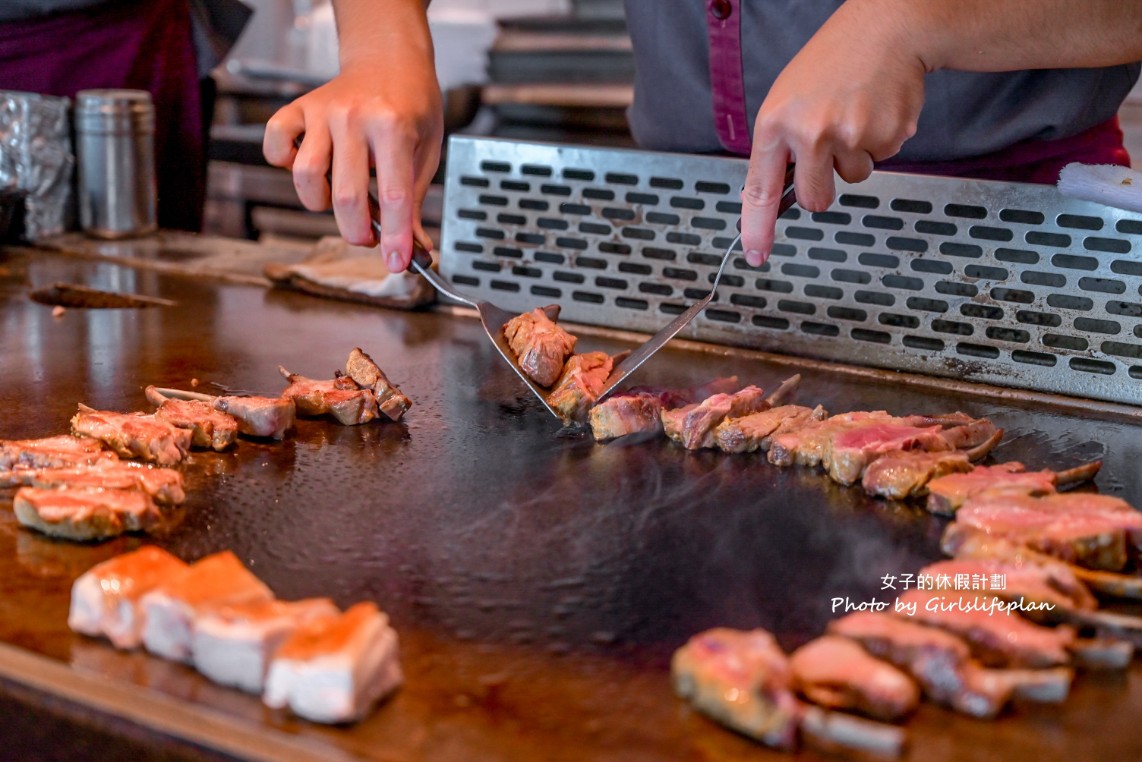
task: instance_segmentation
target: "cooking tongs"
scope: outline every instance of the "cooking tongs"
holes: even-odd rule
[[[554,417],[561,418],[547,401],[547,392],[526,374],[520,367],[514,353],[509,347],[503,329],[505,324],[520,313],[505,310],[487,301],[473,299],[458,291],[449,280],[433,269],[431,255],[414,239],[411,267],[428,281],[442,295],[476,309],[486,333],[502,357]],[[371,223],[378,242],[381,235],[379,207],[375,198],[370,192],[369,200]]]
[[[596,401],[601,401],[630,375],[695,318],[708,305],[715,295],[724,270],[741,237],[739,233],[730,244],[723,256],[719,267],[712,281],[711,289],[707,295],[678,316],[614,367]],[[792,207],[796,200],[794,189],[794,164],[788,164],[784,180],[784,191],[778,207],[777,217],[781,216]]]

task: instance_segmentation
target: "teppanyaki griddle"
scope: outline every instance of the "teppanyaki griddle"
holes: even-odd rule
[[[617,759],[812,759],[770,752],[708,722],[674,697],[668,679],[669,654],[689,636],[710,626],[766,627],[789,649],[822,632],[834,598],[885,598],[883,580],[937,559],[942,521],[910,506],[878,502],[805,469],[775,469],[754,456],[685,451],[660,441],[623,446],[564,436],[491,351],[474,319],[450,313],[395,313],[256,288],[173,277],[104,263],[5,253],[0,281],[0,320],[6,328],[0,394],[5,439],[65,432],[77,402],[115,410],[147,409],[142,390],[148,384],[275,393],[282,388],[277,365],[315,378],[334,372],[354,345],[366,349],[416,403],[402,422],[345,428],[326,421],[301,421],[293,438],[281,443],[242,442],[232,453],[197,453],[187,468],[190,495],[182,522],[159,538],[129,537],[98,545],[63,544],[19,528],[10,513],[0,518],[0,683],[31,706],[50,706],[73,718],[94,715],[121,737],[143,738],[152,750],[193,749],[240,758],[308,757],[418,760]],[[70,583],[94,563],[152,540],[188,560],[230,548],[283,599],[326,594],[342,605],[371,598],[390,614],[401,637],[406,686],[365,721],[344,729],[314,726],[265,709],[256,698],[213,686],[187,668],[68,633],[66,618]],[[959,410],[992,418],[1008,431],[993,457],[1058,469],[1102,457],[1098,488],[1142,504],[1135,449],[1142,426],[1127,419],[1027,399],[963,395],[955,387],[917,386],[810,363],[789,363],[743,352],[669,348],[642,370],[638,382],[686,386],[729,374],[770,389],[798,369],[804,378],[796,399],[822,403],[831,411],[878,408],[899,412]],[[909,722],[910,758],[930,760],[1130,758],[1138,752],[1142,689],[1137,665],[1124,675],[1082,675],[1063,706],[1023,706],[997,723],[976,722],[927,706]],[[59,280],[129,290],[177,302],[164,310],[69,310],[59,317],[23,296],[26,288]],[[616,350],[630,345],[612,334],[583,334],[583,348]]]

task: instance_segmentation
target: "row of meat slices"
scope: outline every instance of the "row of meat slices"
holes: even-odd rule
[[[0,440],[0,487],[17,487],[12,506],[20,523],[49,535],[77,541],[103,540],[127,532],[152,532],[169,523],[170,508],[186,501],[182,473],[173,468],[183,463],[193,449],[225,450],[235,445],[239,436],[282,440],[294,426],[296,416],[330,416],[346,426],[382,419],[398,421],[412,404],[359,347],[350,353],[345,372],[328,381],[314,381],[280,369],[290,384],[280,397],[217,396],[148,387],[145,397],[157,407],[153,413],[100,411],[81,404],[71,420],[71,434],[28,440]]]
[[[153,655],[191,665],[214,682],[260,695],[271,708],[289,707],[295,714],[315,722],[340,723],[359,720],[403,681],[398,654],[398,639],[386,616],[371,602],[359,603],[342,612],[327,598],[282,602],[228,550],[189,564],[154,546],[147,546],[97,565],[78,578],[73,585],[68,623],[74,632],[107,639],[119,649],[144,648]]]

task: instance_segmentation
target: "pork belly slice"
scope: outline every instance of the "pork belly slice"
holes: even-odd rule
[[[139,605],[140,598],[155,587],[181,574],[188,568],[187,564],[169,553],[155,546],[145,546],[137,550],[117,556],[94,567],[76,579],[72,589],[68,625],[74,631],[94,637],[104,636],[116,647],[122,649],[136,649],[142,642],[142,610]]]
[[[28,468],[0,473],[0,486],[13,486],[22,485],[46,488],[65,488],[142,490],[158,503],[172,505],[181,504],[186,498],[182,474],[174,469],[116,460],[102,460],[88,466],[75,466],[44,468]]]
[[[346,374],[360,387],[372,391],[380,411],[392,421],[398,421],[409,410],[413,403],[386,375],[372,358],[360,348],[355,348],[350,352],[346,365]]]
[[[68,434],[36,439],[14,440],[0,440],[0,470],[5,471],[26,468],[49,468],[87,465],[106,460],[117,460],[117,455],[105,449],[100,441],[86,437],[79,437]]]
[[[733,394],[716,394],[700,402],[674,410],[664,410],[661,416],[665,433],[671,439],[681,444],[688,449],[715,447],[715,428],[726,419],[732,417],[739,417],[766,410],[771,407],[764,395],[764,391],[756,386],[750,385]]]
[[[269,589],[242,565],[240,560],[230,551],[223,551],[200,559],[182,573],[166,581],[144,595],[140,602],[144,613],[143,644],[149,652],[174,661],[190,663],[192,655],[192,634],[195,619],[209,609],[224,604],[271,600],[273,596]]]
[[[362,602],[351,607],[340,616],[315,618],[299,626],[274,654],[270,664],[263,696],[264,703],[272,708],[289,707],[295,714],[315,722],[326,723],[350,722],[364,717],[376,703],[393,692],[403,681],[398,652],[398,638],[385,615],[371,602]]]
[[[811,422],[824,420],[827,416],[825,409],[819,405],[814,408],[797,405],[783,405],[739,417],[729,417],[718,424],[714,431],[714,441],[716,446],[725,452],[738,453],[761,451],[768,451],[773,436],[794,430]]]
[[[977,448],[987,443],[986,450],[977,456],[982,458],[999,440],[1003,433],[985,419],[971,420],[959,412],[944,416],[909,416],[895,421],[864,425],[838,431],[828,438],[822,457],[822,464],[834,480],[847,486],[859,481],[870,463],[882,455],[890,452],[919,450],[929,452],[950,451],[963,448]]]
[[[1019,563],[1063,568],[1097,595],[1110,597],[1142,600],[1142,576],[1087,569],[1064,561],[1031,548],[1013,539],[991,535],[981,530],[954,522],[947,526],[941,540],[941,549],[950,556],[970,558],[991,558]]]
[[[613,369],[615,359],[603,352],[589,352],[572,355],[563,367],[563,371],[547,399],[548,403],[565,422],[581,422],[587,419],[589,410],[593,405]]]
[[[1074,672],[1066,667],[1047,669],[987,669],[971,659],[970,649],[962,639],[948,632],[883,612],[854,612],[830,623],[827,630],[831,634],[852,639],[871,654],[887,661],[911,675],[919,684],[926,698],[959,713],[982,719],[992,719],[1000,714],[1013,697],[1042,702],[1060,701],[1067,696]]]
[[[504,325],[504,335],[511,350],[515,354],[521,370],[541,386],[550,387],[559,379],[567,359],[573,351],[578,339],[557,325],[540,307],[511,319]]]
[[[1086,493],[1053,493],[1038,497],[1017,492],[992,490],[973,497],[957,511],[956,522],[997,536],[1004,536],[1067,561],[1091,568],[1117,571],[1124,567],[1132,553],[1136,554],[1142,546],[1142,514],[1120,498]]]
[[[849,710],[883,721],[898,722],[917,708],[920,696],[918,687],[910,677],[892,665],[871,655],[851,640],[826,634],[803,645],[791,654],[790,661],[794,687],[804,696],[818,705],[833,709]]]
[[[182,400],[166,397],[155,386],[147,386],[144,394],[150,402],[156,406],[155,417],[182,429],[191,430],[191,447],[222,451],[234,445],[237,441],[238,424],[235,418],[200,400]]]
[[[973,468],[972,463],[985,457],[998,443],[1002,436],[1002,430],[996,429],[988,439],[969,449],[935,450],[899,450],[882,454],[866,466],[861,478],[862,486],[868,494],[893,499],[902,499],[926,494],[929,481],[947,474],[968,472]]]
[[[293,400],[298,415],[314,417],[328,415],[344,425],[354,425],[367,423],[375,419],[381,414],[373,390],[360,388],[349,376],[342,376],[329,380],[315,380],[290,372],[279,365],[279,371],[289,382],[289,386],[282,392],[282,397]]]
[[[1007,610],[992,606],[995,597],[978,595],[967,591],[940,591],[909,589],[898,598],[907,606],[915,608],[915,621],[944,629],[961,637],[967,642],[976,658],[987,666],[1044,668],[1068,665],[1068,649],[1075,641],[1075,632],[1066,626],[1052,628],[1036,625]]]
[[[107,539],[127,532],[146,531],[156,528],[162,523],[163,515],[148,494],[136,489],[81,488],[63,489],[32,487],[20,487],[14,497],[13,507],[19,523],[51,536],[76,541],[93,541]]]
[[[211,681],[261,695],[270,659],[279,646],[301,626],[317,618],[338,616],[340,612],[330,599],[321,598],[289,602],[273,600],[258,600],[222,605],[201,614],[195,619],[192,638],[192,656],[194,667]]]
[[[1033,495],[1043,495],[1093,479],[1100,469],[1102,461],[1097,461],[1059,472],[1044,470],[1026,473],[1023,463],[1013,461],[990,466],[977,466],[967,473],[946,475],[932,480],[928,486],[927,510],[938,515],[953,515],[970,498],[983,492],[993,490],[1015,491]]]
[[[141,460],[165,466],[175,465],[181,462],[189,452],[192,435],[191,431],[179,428],[154,416],[140,413],[121,413],[95,410],[80,403],[78,413],[70,420],[74,435],[89,437],[100,441],[124,458]]]
[[[793,676],[788,659],[769,633],[760,629],[749,631],[715,628],[696,635],[674,653],[671,665],[672,682],[677,695],[688,702],[698,711],[725,726],[773,748],[791,750],[796,747],[799,735],[815,747],[832,751],[872,753],[883,756],[898,756],[903,748],[904,734],[900,728],[803,704],[793,693]]]
[[[663,430],[661,415],[664,408],[660,397],[652,394],[635,392],[612,395],[590,409],[588,419],[594,438],[599,441],[604,441],[634,434],[641,434],[651,437],[660,435]]]

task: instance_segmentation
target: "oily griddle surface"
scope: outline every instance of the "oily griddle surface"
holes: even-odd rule
[[[282,443],[244,441],[229,454],[196,453],[186,469],[190,497],[179,521],[155,541],[187,560],[230,548],[283,598],[328,595],[341,605],[372,598],[390,615],[400,635],[406,687],[363,722],[347,728],[316,727],[264,709],[257,699],[211,685],[189,669],[69,634],[65,618],[71,582],[91,565],[148,540],[132,536],[93,546],[56,542],[19,528],[10,512],[0,513],[0,640],[70,666],[78,676],[139,688],[139,702],[157,692],[206,713],[215,712],[311,753],[390,759],[787,759],[712,725],[677,700],[669,687],[669,654],[691,635],[710,626],[766,627],[790,650],[823,631],[833,598],[891,599],[881,580],[936,560],[943,522],[913,507],[879,502],[804,469],[776,469],[755,456],[690,452],[661,441],[604,445],[566,435],[516,381],[471,318],[449,314],[389,312],[256,288],[157,275],[103,263],[10,255],[0,259],[0,320],[4,326],[4,358],[0,370],[1,439],[65,432],[77,402],[121,411],[148,409],[141,390],[148,384],[216,391],[216,386],[275,395],[284,385],[276,365],[315,378],[327,377],[360,345],[415,402],[404,422],[345,427],[326,421],[301,421],[294,437]],[[952,411],[990,416],[1009,432],[994,456],[1057,469],[1102,457],[1098,487],[1142,505],[1136,460],[1142,427],[1022,403],[961,396],[816,370],[807,372],[796,400],[842,410],[884,408],[896,413]],[[1129,758],[1139,751],[1140,667],[1125,675],[1082,675],[1064,706],[1024,706],[997,723],[975,722],[926,706],[908,724],[912,760]],[[641,369],[635,382],[691,386],[725,374],[772,389],[794,369],[753,359],[668,349]],[[60,280],[172,299],[178,304],[159,310],[69,310],[58,317],[25,296],[31,287]],[[585,335],[580,349],[624,349],[623,342]]]

